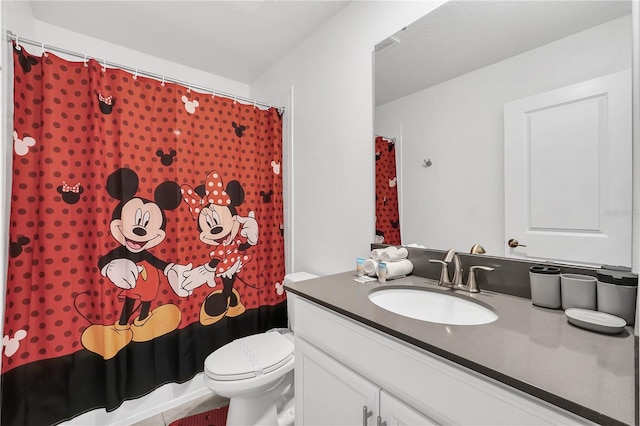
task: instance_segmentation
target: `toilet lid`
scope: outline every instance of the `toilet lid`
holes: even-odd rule
[[[226,381],[247,379],[269,373],[283,366],[293,358],[294,344],[277,332],[269,332],[249,336],[237,339],[223,346],[208,356],[205,361],[205,374],[213,380]]]

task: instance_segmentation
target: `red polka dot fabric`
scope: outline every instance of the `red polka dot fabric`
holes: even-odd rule
[[[392,245],[400,245],[401,243],[397,190],[397,177],[395,151],[395,142],[389,140],[379,136],[375,138],[375,153],[376,195],[376,242]]]
[[[14,99],[13,166],[10,225],[10,253],[4,329],[3,373],[22,365],[87,349],[109,359],[120,349],[119,342],[105,349],[107,332],[132,331],[134,343],[199,322],[205,325],[219,319],[213,314],[204,315],[204,300],[232,282],[234,291],[223,292],[227,304],[220,316],[237,316],[261,306],[274,306],[284,301],[284,258],[281,157],[282,121],[276,108],[265,110],[216,95],[200,93],[181,86],[132,75],[119,69],[104,69],[98,61],[70,62],[49,53],[42,57],[31,56],[24,48],[14,46]],[[139,331],[149,321],[156,321],[148,334]],[[131,312],[127,311],[128,300],[133,301]]]

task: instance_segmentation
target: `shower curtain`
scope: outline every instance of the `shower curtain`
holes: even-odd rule
[[[398,204],[397,187],[396,155],[395,150],[395,139],[388,139],[381,136],[376,136],[375,141],[375,171],[376,193],[376,243],[382,243],[392,245],[400,245],[401,241]]]
[[[282,119],[276,108],[265,109],[114,69],[106,69],[97,61],[70,62],[49,53],[39,58],[14,44],[14,100],[13,167],[10,224],[10,253],[2,350],[2,425],[53,425],[94,408],[116,409],[124,400],[139,398],[166,383],[187,381],[203,369],[204,358],[214,350],[236,338],[287,325],[284,285],[284,263],[281,152]]]

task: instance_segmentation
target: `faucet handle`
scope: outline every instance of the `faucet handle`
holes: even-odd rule
[[[442,265],[441,274],[438,284],[440,286],[451,286],[451,282],[449,277],[448,268],[448,262],[442,261],[444,260],[434,259],[427,259],[432,263],[439,263]]]
[[[465,290],[475,294],[481,290],[478,287],[475,274],[475,270],[478,269],[488,271],[492,271],[495,269],[492,267],[484,266],[480,265],[476,265],[469,268],[469,274],[467,284]]]

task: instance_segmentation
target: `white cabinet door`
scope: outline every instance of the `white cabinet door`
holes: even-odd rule
[[[295,404],[295,424],[302,425],[375,425],[378,414],[379,387],[366,380],[302,339],[296,338],[295,361],[295,387],[296,391]]]
[[[434,426],[438,424],[400,401],[391,395],[384,391],[380,391],[380,411],[381,423],[385,422],[387,426]]]
[[[505,147],[505,257],[547,259],[595,265],[608,264],[631,266],[632,204],[631,176],[632,166],[631,120],[631,71],[624,71],[510,102],[504,106]],[[512,238],[524,246],[512,248],[506,244]]]

